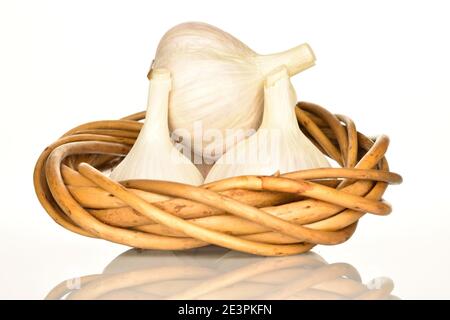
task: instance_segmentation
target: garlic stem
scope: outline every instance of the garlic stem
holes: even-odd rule
[[[272,72],[276,68],[283,65],[287,68],[290,77],[291,76],[296,75],[302,71],[311,67],[315,65],[315,61],[316,59],[314,53],[309,44],[305,43],[300,45],[283,52],[267,55],[257,56],[256,61],[259,66],[261,72],[265,76]]]
[[[295,113],[295,103],[297,99],[295,91],[290,81],[287,68],[283,67],[278,67],[269,74],[266,79],[264,85],[264,116],[260,128],[273,129],[278,129],[283,128],[283,130],[292,130],[296,133],[299,129]]]
[[[169,94],[171,90],[171,83],[170,72],[166,69],[154,69],[151,75],[152,79],[148,89],[147,110],[147,115],[149,115],[149,119],[146,124],[142,129],[146,135],[157,133],[160,137],[157,139],[168,138],[170,134],[168,122],[168,112]],[[152,138],[149,135],[148,138]]]

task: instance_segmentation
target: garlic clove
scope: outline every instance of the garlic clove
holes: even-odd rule
[[[233,36],[213,26],[203,23],[191,22],[178,25],[168,31],[162,38],[158,46],[152,68],[166,68],[172,71],[173,87],[169,109],[169,128],[176,135],[181,135],[179,131],[187,132],[185,142],[189,143],[195,153],[213,161],[217,160],[225,151],[247,136],[239,135],[240,131],[248,132],[257,129],[261,122],[264,102],[263,95],[264,79],[271,70],[280,65],[287,65],[290,77],[314,65],[315,57],[309,45],[304,44],[284,52],[268,55],[259,55]],[[209,133],[218,131],[219,134],[211,136]]]
[[[200,185],[203,181],[203,177],[193,163],[175,147],[170,137],[168,123],[168,111],[169,95],[172,85],[170,72],[166,69],[154,69],[151,76],[148,96],[147,111],[147,115],[143,126],[132,148],[128,154],[111,173],[110,177],[116,181],[120,181],[132,179],[141,179],[164,180],[196,185]]]
[[[298,125],[295,113],[296,97],[295,91],[289,79],[289,73],[286,67],[279,67],[267,76],[264,86],[264,113],[261,125],[255,134],[246,139],[241,141],[235,146],[224,154],[215,164],[205,179],[205,183],[235,176],[248,175],[270,175],[290,172],[305,169],[323,167],[330,167],[327,159],[313,143],[303,134]]]

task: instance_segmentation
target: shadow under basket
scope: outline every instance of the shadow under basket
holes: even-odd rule
[[[137,248],[165,250],[183,250],[212,244],[252,254],[270,256],[299,254],[308,251],[317,244],[332,245],[343,243],[351,237],[355,230],[359,219],[365,214],[386,215],[392,211],[390,205],[381,199],[388,185],[401,183],[402,177],[390,171],[385,155],[390,140],[384,135],[374,138],[368,137],[357,131],[352,120],[342,115],[334,115],[320,106],[300,101],[295,109],[300,128],[324,154],[338,163],[340,167],[303,170],[275,176],[245,176],[226,179],[198,187],[165,181],[143,180],[132,180],[116,183],[102,173],[114,167],[128,153],[140,131],[145,113],[141,112],[119,120],[97,121],[84,124],[72,129],[44,150],[37,162],[34,174],[34,184],[37,195],[44,208],[55,221],[67,229],[85,236],[99,238]]]

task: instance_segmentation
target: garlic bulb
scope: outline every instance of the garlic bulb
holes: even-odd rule
[[[287,68],[282,67],[276,69],[267,77],[264,87],[264,112],[261,126],[255,134],[240,142],[233,148],[226,152],[215,164],[205,179],[206,183],[230,177],[244,175],[271,175],[277,173],[285,173],[309,168],[328,167],[329,164],[325,157],[302,132],[299,127],[295,114],[296,94],[290,82]]]
[[[129,153],[115,169],[111,172],[111,178],[117,181],[132,179],[142,179],[165,180],[195,185],[200,185],[203,181],[203,177],[193,163],[178,150],[173,144],[169,134],[168,119],[168,111],[169,95],[171,88],[171,79],[170,72],[165,69],[157,69],[153,71],[149,88],[147,110],[147,116],[144,124],[135,143]]]
[[[153,68],[166,68],[171,71],[173,79],[173,88],[169,110],[169,127],[172,132],[183,137],[183,141],[206,159],[217,160],[226,149],[242,139],[236,132],[257,129],[261,121],[263,105],[263,85],[266,75],[278,66],[286,65],[290,77],[314,65],[315,57],[309,45],[303,44],[285,52],[269,55],[259,55],[233,36],[213,26],[202,23],[192,22],[178,25],[167,32],[160,41],[153,64]]]

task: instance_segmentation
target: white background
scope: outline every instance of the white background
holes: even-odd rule
[[[32,176],[34,164],[41,151],[68,129],[85,122],[102,119],[114,119],[144,109],[148,85],[146,75],[160,37],[172,26],[185,21],[203,21],[213,24],[234,35],[259,53],[274,53],[308,41],[317,55],[317,66],[293,78],[300,100],[316,102],[335,112],[351,116],[361,131],[369,135],[384,133],[392,138],[387,156],[393,171],[404,175],[404,184],[390,187],[385,197],[395,209],[388,217],[364,216],[353,238],[343,245],[313,249],[330,262],[348,262],[357,268],[366,281],[378,276],[389,276],[395,283],[394,293],[401,298],[450,298],[450,205],[449,188],[450,78],[450,9],[445,1],[230,1],[1,1],[0,5],[0,117],[1,143],[0,298],[43,298],[54,285],[67,278],[100,272],[107,263],[128,248],[100,240],[88,239],[62,229],[47,216],[34,195]]]

